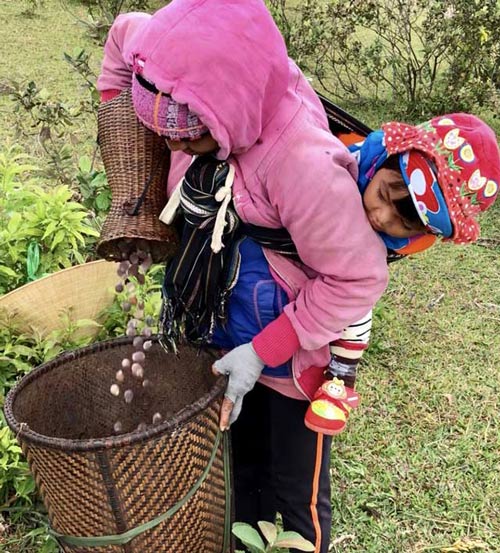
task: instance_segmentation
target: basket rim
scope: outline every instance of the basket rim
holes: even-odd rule
[[[211,389],[196,401],[180,410],[172,417],[143,431],[137,431],[103,438],[75,439],[51,437],[33,431],[24,423],[20,423],[14,415],[13,406],[17,397],[25,387],[37,378],[70,360],[74,360],[97,351],[103,351],[115,347],[132,343],[134,338],[124,337],[118,337],[73,350],[62,353],[51,360],[36,367],[29,373],[20,379],[7,395],[3,409],[7,423],[20,442],[22,440],[29,444],[55,450],[62,450],[66,452],[84,452],[106,450],[123,446],[130,446],[175,431],[181,423],[185,423],[207,407],[216,398],[224,393],[226,386],[226,377],[220,376],[214,379],[214,384]],[[150,340],[158,342],[159,336],[152,336]],[[209,353],[215,357],[214,350],[204,349]]]

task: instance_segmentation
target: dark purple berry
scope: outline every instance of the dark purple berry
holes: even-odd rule
[[[129,259],[131,265],[137,265],[139,262],[139,258],[138,254],[134,252],[130,254]]]

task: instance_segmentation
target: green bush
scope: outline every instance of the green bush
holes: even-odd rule
[[[316,78],[325,91],[347,106],[379,106],[392,116],[413,119],[426,118],[438,112],[497,110],[499,100],[500,70],[500,9],[496,0],[473,2],[469,0],[332,0],[322,3],[312,0],[297,3],[286,0],[268,0],[268,4],[286,40],[290,54],[306,72]]]
[[[5,293],[29,281],[73,264],[85,262],[86,241],[91,237],[97,237],[98,233],[86,219],[88,214],[82,205],[72,200],[73,194],[67,185],[61,185],[47,188],[38,180],[30,175],[36,168],[28,162],[28,157],[12,147],[0,153],[0,294]]]
[[[88,13],[87,19],[83,20],[79,19],[79,23],[86,29],[88,36],[102,46],[105,42],[109,29],[117,16],[121,13],[135,11],[148,11],[151,3],[150,0],[81,0],[81,3],[87,7]]]

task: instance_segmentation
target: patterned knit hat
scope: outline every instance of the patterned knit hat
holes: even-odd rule
[[[134,72],[132,83],[132,99],[137,117],[146,127],[160,135],[176,141],[198,139],[209,132],[208,128],[203,124],[196,114],[190,111],[187,104],[181,104],[175,101],[171,96],[160,91],[151,83],[142,77],[138,72]]]
[[[485,210],[492,205],[497,195],[500,181],[500,153],[495,134],[492,129],[481,120],[473,115],[460,113],[437,117],[417,126],[394,122],[383,125],[386,149],[389,155],[411,152],[405,159],[400,159],[403,177],[409,186],[411,195],[421,219],[427,227],[459,244],[472,242],[479,237],[479,226],[476,219],[478,213]],[[412,156],[411,151],[417,151],[423,154],[428,163],[430,171],[424,179],[420,172],[422,168],[418,159],[422,156]],[[449,216],[452,226],[452,231],[447,233],[445,216]],[[436,175],[439,187],[435,185],[431,175]],[[434,217],[438,212],[442,213],[439,218]]]

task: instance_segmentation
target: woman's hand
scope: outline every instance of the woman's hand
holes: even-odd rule
[[[240,414],[244,395],[252,389],[260,376],[265,364],[256,353],[251,342],[249,342],[235,348],[213,364],[212,371],[215,375],[223,374],[229,377],[224,399],[222,404],[220,418],[220,428],[222,431],[227,430]]]

